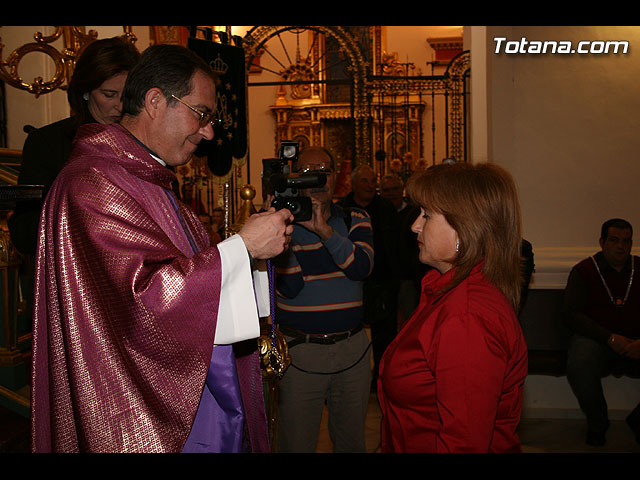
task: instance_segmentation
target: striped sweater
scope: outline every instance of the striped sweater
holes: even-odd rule
[[[319,236],[299,225],[295,225],[289,250],[276,260],[276,282],[277,300],[276,323],[308,333],[332,333],[351,329],[361,323],[363,315],[362,302],[362,282],[373,270],[373,237],[370,218],[364,210],[354,208],[347,212],[332,203],[329,224],[335,232],[328,240],[322,241]]]

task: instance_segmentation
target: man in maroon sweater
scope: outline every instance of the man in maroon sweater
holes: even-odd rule
[[[640,375],[640,278],[633,279],[640,266],[640,258],[631,255],[632,227],[626,220],[612,219],[603,223],[600,241],[601,251],[577,264],[571,271],[566,285],[563,309],[564,320],[573,334],[568,352],[567,367],[567,378],[587,419],[587,444],[599,446],[605,444],[605,433],[609,426],[607,405],[602,389],[601,378],[611,373],[618,374]],[[636,434],[636,438],[640,443],[640,404],[627,418],[627,422]]]

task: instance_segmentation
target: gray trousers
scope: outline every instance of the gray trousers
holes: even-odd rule
[[[578,335],[574,335],[571,340],[568,352],[567,365],[567,379],[587,420],[588,429],[593,432],[604,433],[609,425],[608,408],[602,386],[602,377],[611,374],[617,375],[626,374],[636,376],[640,375],[640,360],[634,360],[618,355],[609,347],[589,338]]]
[[[362,330],[352,337],[332,345],[322,345],[310,343],[297,344],[290,349],[292,364],[287,370],[279,385],[279,397],[277,434],[278,452],[283,453],[315,453],[324,404],[328,409],[328,430],[336,453],[366,452],[365,437],[365,419],[369,400],[371,376],[369,340],[366,331]]]

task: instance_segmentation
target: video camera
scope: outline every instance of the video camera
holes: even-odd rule
[[[278,210],[286,208],[292,212],[295,222],[310,220],[312,216],[312,203],[310,198],[301,194],[299,190],[303,189],[323,187],[326,183],[326,174],[318,173],[308,173],[296,174],[298,158],[299,150],[299,143],[291,141],[282,141],[278,158],[263,159],[263,170],[262,175],[263,191],[276,196],[271,205]]]

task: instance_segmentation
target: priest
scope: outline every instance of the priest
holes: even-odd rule
[[[186,48],[173,45],[150,46],[129,75],[123,94],[123,117],[120,124],[83,126],[78,132],[71,157],[48,192],[41,218],[37,259],[34,314],[32,401],[32,451],[42,452],[269,452],[257,348],[261,299],[259,284],[252,271],[253,260],[275,257],[286,248],[292,229],[290,212],[271,210],[251,217],[239,233],[212,247],[198,216],[176,197],[171,184],[177,180],[171,168],[188,162],[199,141],[212,138],[215,119],[215,75],[199,57]]]

